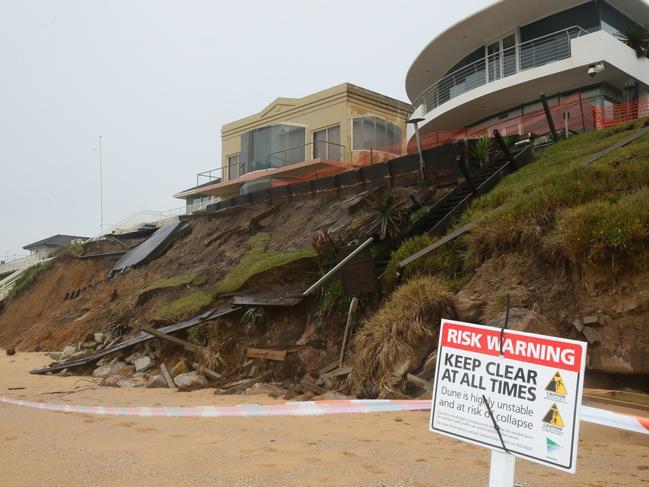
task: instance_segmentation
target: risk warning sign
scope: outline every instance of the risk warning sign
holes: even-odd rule
[[[498,450],[566,471],[575,473],[579,428],[579,418],[587,344],[582,342],[510,330],[502,331],[498,328],[459,322],[443,320],[441,324],[435,383],[432,398],[430,430],[472,443]]]

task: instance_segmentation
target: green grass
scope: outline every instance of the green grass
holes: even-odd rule
[[[250,251],[240,261],[224,278],[213,290],[216,295],[235,291],[245,284],[246,281],[255,275],[287,264],[303,258],[315,257],[316,253],[311,246],[290,252],[279,252],[267,249],[271,239],[270,234],[260,232],[249,239]]]
[[[585,157],[601,150],[628,136],[641,127],[644,121],[638,121],[626,127],[619,127],[576,136],[553,146],[540,154],[535,162],[508,176],[491,192],[475,201],[459,223],[475,222],[476,226],[464,240],[467,246],[467,263],[469,267],[476,266],[493,256],[516,249],[543,247],[546,234],[551,233],[557,222],[557,218],[567,209],[573,209],[596,202],[612,204],[622,197],[649,185],[649,161],[646,156],[649,151],[649,137],[642,138],[621,149],[615,151],[588,167],[582,167],[580,163]],[[594,206],[587,211],[596,212],[604,207]],[[555,247],[560,240],[555,239],[554,252],[564,253]]]
[[[175,276],[174,277],[157,279],[149,284],[142,292],[147,293],[161,289],[176,288],[188,286],[202,286],[207,280],[207,276],[201,272],[197,272],[191,274]]]
[[[213,295],[208,292],[193,292],[168,303],[160,307],[155,314],[156,319],[168,321],[172,321],[194,316],[210,304],[213,300]]]
[[[8,294],[8,299],[10,299],[27,289],[33,284],[40,273],[48,268],[53,264],[54,260],[49,260],[49,261],[36,264],[28,269],[25,273],[18,278]]]

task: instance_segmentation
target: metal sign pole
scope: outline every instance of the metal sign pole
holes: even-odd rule
[[[515,456],[501,452],[496,450],[492,450],[491,455],[491,459],[489,481],[489,487],[514,487],[515,462]]]

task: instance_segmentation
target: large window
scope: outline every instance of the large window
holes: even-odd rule
[[[284,124],[280,124],[251,130],[241,136],[240,171],[240,175],[260,169],[274,168],[305,161],[305,137],[306,131],[304,127],[295,126]]]
[[[386,121],[378,117],[369,117],[353,118],[353,150],[368,150],[373,149],[396,153],[400,153],[401,143],[401,128],[397,125]]]
[[[313,158],[318,160],[318,158],[336,161],[340,161],[342,154],[340,142],[340,125],[334,126],[315,131],[313,133]]]

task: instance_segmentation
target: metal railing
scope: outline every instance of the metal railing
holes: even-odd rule
[[[441,105],[460,95],[476,88],[522,71],[571,57],[571,40],[589,32],[581,27],[574,26],[511,47],[485,57],[444,76],[421,93],[415,100],[416,114],[424,115]]]

